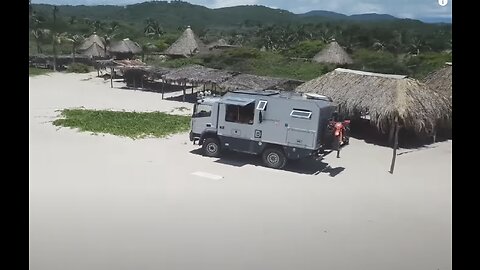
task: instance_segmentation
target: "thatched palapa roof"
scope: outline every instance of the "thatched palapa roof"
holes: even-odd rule
[[[340,107],[341,112],[349,116],[353,116],[360,112],[368,111],[370,115],[370,121],[376,125],[378,129],[385,132],[392,124],[396,116],[404,127],[413,129],[418,132],[422,130],[431,131],[439,121],[449,119],[450,109],[447,99],[436,92],[430,90],[425,84],[402,75],[393,75],[365,72],[338,68],[333,71],[303,84],[295,90],[299,92],[312,92],[331,97]]]
[[[95,69],[108,68],[118,68],[122,69],[122,70],[135,68],[140,69],[147,69],[148,67],[146,64],[139,60],[123,60],[110,59],[106,60],[96,60],[94,64]]]
[[[94,33],[86,39],[85,40],[79,47],[78,49],[80,53],[87,56],[96,57],[106,57],[105,48],[105,43],[104,39],[100,37],[95,33]]]
[[[156,80],[159,79],[163,79],[163,76],[168,73],[173,71],[173,69],[169,68],[160,67],[144,66],[128,66],[126,67],[122,67],[121,70],[125,77],[142,76],[146,76],[150,79]]]
[[[293,90],[294,88],[302,83],[302,81],[282,78],[269,77],[265,76],[260,76],[248,74],[239,74],[219,84],[219,87],[227,91],[239,89],[264,90],[270,89],[285,90]]]
[[[206,47],[201,40],[197,37],[189,26],[188,26],[181,36],[164,52],[167,55],[176,56],[189,57],[197,53],[207,51]]]
[[[429,88],[442,94],[446,96],[451,102],[452,98],[452,63],[446,63],[446,66],[440,69],[429,74],[425,77],[424,81]]]
[[[235,72],[230,72],[216,69],[208,68],[198,65],[193,65],[181,68],[172,71],[165,75],[164,74],[164,79],[170,81],[186,81],[194,83],[215,83],[217,84],[226,80],[236,74]]]
[[[313,57],[313,61],[321,63],[327,63],[343,65],[344,64],[350,64],[354,62],[351,58],[343,48],[334,40],[332,42],[327,45],[328,46],[318,53]]]
[[[230,48],[236,48],[240,47],[240,46],[228,44],[226,40],[222,38],[218,40],[209,44],[207,47],[211,50],[213,49]]]
[[[113,53],[126,53],[137,54],[142,52],[142,50],[141,46],[137,43],[127,38],[112,44],[112,45],[109,51]]]

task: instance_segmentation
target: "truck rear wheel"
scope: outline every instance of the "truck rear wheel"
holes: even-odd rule
[[[209,138],[205,139],[202,145],[203,154],[210,157],[219,157],[220,155],[220,144],[218,139],[214,138]]]
[[[266,148],[262,155],[263,162],[266,166],[271,168],[280,169],[284,167],[286,165],[287,159],[284,153],[281,149],[275,148]]]

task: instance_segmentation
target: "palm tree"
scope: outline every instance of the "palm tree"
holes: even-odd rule
[[[428,49],[428,47],[422,39],[415,37],[411,40],[410,45],[410,52],[413,52],[413,54],[418,55],[420,54],[421,50],[426,49]]]
[[[34,28],[31,32],[36,42],[37,52],[38,54],[42,53],[41,45],[40,44],[43,39],[44,39],[48,32],[43,29],[37,28],[35,30]]]
[[[334,38],[334,34],[329,29],[325,27],[320,32],[320,39],[323,43],[327,44]]]
[[[385,50],[385,46],[384,43],[383,43],[378,40],[374,42],[372,46],[375,50],[379,51],[383,51]]]
[[[43,29],[41,29],[42,23],[43,23],[43,19],[34,12],[32,12],[30,18],[30,25],[32,29],[31,32],[36,42],[37,52],[37,53],[41,53],[42,51],[40,44],[43,39],[44,39],[46,35],[46,31]]]
[[[64,33],[59,36],[58,42],[66,41],[71,43],[72,45],[72,51],[73,57],[72,62],[75,63],[76,48],[84,41],[84,37],[80,35],[76,34],[68,34]]]
[[[113,33],[117,31],[120,27],[119,23],[115,21],[112,21],[109,26],[110,27],[106,29],[107,33]]]
[[[69,20],[69,24],[72,25],[76,23],[77,21],[76,16],[70,16]]]
[[[101,21],[97,20],[96,20],[90,24],[90,26],[92,30],[92,32],[98,32],[102,30],[103,30],[103,26]]]
[[[142,46],[142,62],[144,62],[144,59],[145,55],[149,53],[150,51],[151,50],[156,49],[156,46],[153,44],[149,42],[145,43],[142,43],[141,48]]]
[[[115,21],[114,21],[110,23],[109,27],[105,29],[104,42],[104,48],[105,56],[107,53],[107,47],[109,47],[113,38],[114,38],[118,35],[118,31],[120,27],[119,23]]]
[[[157,21],[150,18],[149,18],[145,21],[146,27],[145,25],[144,32],[145,36],[150,37],[159,37],[164,33],[162,28],[158,22]]]
[[[55,6],[53,8],[53,28],[52,26],[53,34],[53,39],[52,43],[53,47],[53,70],[56,71],[56,57],[57,59],[56,50],[56,43],[57,45],[56,36],[57,36],[55,31],[56,17],[56,13],[58,12],[58,8],[59,7]]]
[[[115,33],[108,33],[104,35],[104,51],[106,56],[107,54],[107,47],[109,47],[110,46],[113,39],[117,34]]]

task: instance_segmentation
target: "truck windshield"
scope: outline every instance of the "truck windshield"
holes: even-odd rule
[[[210,117],[211,115],[211,111],[212,107],[211,105],[203,104],[196,104],[194,110],[193,117]]]

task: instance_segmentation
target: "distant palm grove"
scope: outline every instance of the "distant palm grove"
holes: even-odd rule
[[[144,59],[148,64],[175,67],[192,64],[200,64],[208,67],[232,70],[248,73],[308,80],[332,70],[336,66],[309,61],[334,38],[353,59],[353,64],[348,64],[348,68],[385,73],[405,74],[420,79],[430,72],[441,67],[452,60],[452,33],[451,24],[429,24],[414,20],[389,17],[374,16],[358,20],[317,15],[310,16],[294,14],[285,10],[273,9],[261,6],[241,6],[216,9],[212,9],[179,1],[156,1],[124,6],[56,6],[40,4],[30,4],[29,31],[30,38],[29,55],[42,54],[73,54],[85,38],[95,32],[107,41],[120,40],[126,38],[133,40],[142,46]],[[222,38],[228,43],[239,47],[212,54],[198,55],[188,58],[162,60],[157,56],[166,49],[180,36],[188,25],[206,45]]]

